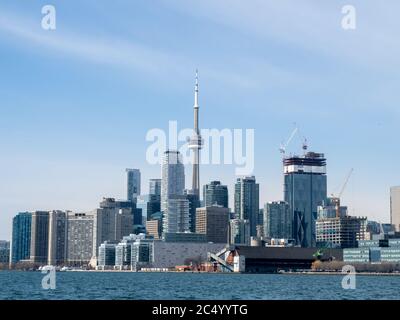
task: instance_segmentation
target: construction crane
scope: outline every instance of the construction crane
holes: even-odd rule
[[[301,137],[300,131],[296,123],[294,123],[295,127],[294,129],[287,140],[286,143],[281,143],[281,145],[279,149],[281,154],[282,154],[282,157],[284,157],[286,152],[286,149],[290,142],[292,141],[296,134],[299,135],[300,139],[302,139],[302,148],[305,154],[308,148],[308,143],[306,138],[305,137]]]
[[[296,126],[287,140],[284,144],[282,143],[279,149],[282,155],[282,157],[284,157],[286,150],[287,147],[294,137],[298,131],[298,127]]]
[[[340,216],[340,199],[343,193],[354,170],[355,169],[351,168],[347,175],[343,184],[338,195],[336,197],[333,193],[331,194],[333,202],[335,203],[336,214],[336,218]]]

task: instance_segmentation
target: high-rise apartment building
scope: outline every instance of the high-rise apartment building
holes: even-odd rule
[[[205,234],[207,238],[207,242],[222,243],[229,243],[228,235],[229,233],[229,209],[224,207],[215,205],[207,207],[197,208],[196,213],[196,233]]]
[[[67,233],[68,229],[67,224],[67,213],[63,211],[56,210],[49,212],[49,232],[48,255],[48,265],[60,265],[65,263],[67,258]]]
[[[87,265],[92,257],[93,253],[93,241],[94,219],[94,213],[79,213],[67,212],[67,228],[68,232],[67,253],[67,262],[69,265],[78,266]]]
[[[212,181],[208,184],[204,185],[203,189],[203,193],[204,207],[215,205],[224,206],[222,207],[228,208],[228,188],[226,185],[222,185],[220,181]]]
[[[230,243],[233,244],[250,245],[250,221],[248,220],[236,219],[231,219],[230,222]]]
[[[31,240],[31,230],[32,214],[29,212],[21,212],[16,215],[13,219],[12,224],[12,234],[10,259],[10,263],[14,264],[22,260],[26,260],[30,258]]]
[[[41,263],[46,264],[48,260],[49,228],[49,211],[36,211],[32,213],[31,232],[31,239],[30,258],[31,262],[36,263]]]
[[[106,241],[120,241],[123,237],[133,233],[134,217],[136,206],[134,202],[126,201],[117,201],[113,198],[105,198],[100,204],[100,208],[93,211],[94,219],[93,249],[93,256],[97,256],[98,249],[101,244]]]
[[[293,220],[293,238],[296,244],[305,247],[314,247],[316,243],[315,225],[317,218],[317,207],[325,202],[327,198],[326,160],[323,154],[311,152],[307,152],[304,156],[293,156],[283,159],[284,171],[284,199],[289,205],[290,214]]]
[[[258,221],[259,209],[259,185],[256,181],[255,176],[253,176],[238,178],[235,185],[235,194],[234,198],[235,208],[235,212],[236,218],[243,220],[248,220],[250,224],[250,236],[256,237],[257,233],[256,228]]]
[[[136,201],[137,196],[139,196],[141,192],[141,174],[139,169],[126,169],[127,175],[127,200],[130,201]]]
[[[185,195],[170,195],[167,202],[167,207],[164,212],[163,221],[163,233],[171,233],[190,232],[190,226],[189,205],[189,201]]]
[[[290,214],[289,207],[288,203],[281,201],[275,201],[273,202],[269,202],[265,204],[263,212],[264,212],[264,219],[263,223],[264,229],[264,236],[269,238],[286,239],[292,239],[292,218]]]

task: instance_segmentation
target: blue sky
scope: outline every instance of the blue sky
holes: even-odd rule
[[[341,201],[349,206],[350,213],[389,222],[389,186],[400,184],[398,161],[400,153],[398,144],[400,111],[399,107],[400,49],[399,40],[400,22],[396,16],[400,8],[398,1],[350,1],[357,11],[357,30],[344,31],[341,27],[343,1],[247,1],[229,0],[177,1],[69,1],[2,1],[0,5],[0,200],[0,239],[10,237],[12,216],[21,211],[43,209],[66,209],[83,211],[95,208],[103,196],[125,197],[125,167],[136,167],[142,170],[142,187],[146,192],[148,178],[160,177],[160,167],[146,163],[145,153],[149,143],[145,141],[146,132],[153,128],[167,129],[169,120],[177,120],[180,128],[192,127],[193,86],[194,70],[198,67],[200,76],[200,108],[201,126],[208,128],[253,128],[255,132],[255,175],[260,184],[260,202],[282,199],[282,168],[278,145],[289,136],[296,121],[313,151],[326,153],[329,192],[338,192],[350,167],[355,169]],[[233,165],[210,165],[201,167],[202,184],[216,178],[232,188],[235,178]],[[41,7],[47,4],[55,5],[57,12],[57,30],[48,32],[41,28]],[[295,138],[289,148],[290,152],[300,152],[300,140]],[[187,183],[192,172],[187,168]]]

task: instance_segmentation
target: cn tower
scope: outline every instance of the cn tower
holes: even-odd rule
[[[198,92],[199,94],[198,85],[198,72],[196,68],[195,86],[194,105],[194,131],[193,135],[190,140],[189,144],[189,148],[193,151],[193,162],[192,185],[192,193],[199,196],[200,185],[199,176],[199,168],[200,150],[202,147],[202,139],[200,134],[199,125],[199,115]]]

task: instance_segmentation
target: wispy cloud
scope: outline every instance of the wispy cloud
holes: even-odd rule
[[[243,60],[240,68],[216,62],[221,60],[217,58],[213,61],[203,59],[197,60],[193,57],[138,43],[131,39],[121,39],[115,36],[97,38],[99,37],[87,35],[71,30],[44,31],[35,23],[26,17],[15,15],[9,12],[1,12],[0,17],[0,34],[19,45],[29,49],[34,48],[40,53],[47,54],[60,54],[97,64],[101,64],[121,68],[127,72],[138,72],[143,73],[153,79],[167,80],[172,77],[176,80],[187,79],[188,70],[201,66],[201,73],[207,78],[221,84],[247,89],[262,89],[266,82],[265,74],[269,75],[268,87],[291,83],[299,80],[298,76],[288,71],[276,67],[264,60]],[[174,85],[170,81],[169,86]]]

